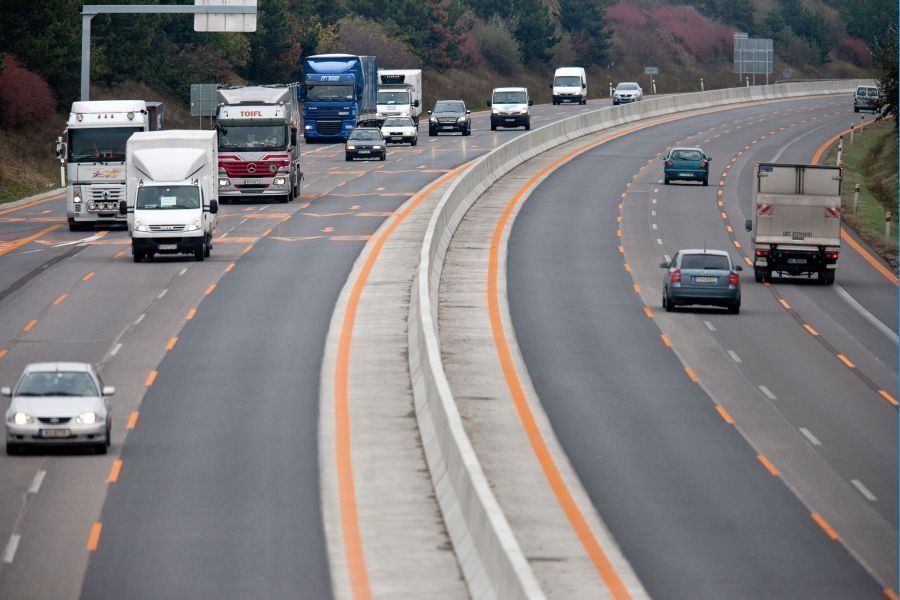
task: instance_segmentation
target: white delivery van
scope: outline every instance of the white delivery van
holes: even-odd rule
[[[498,127],[516,127],[523,126],[526,130],[530,130],[530,107],[533,103],[529,96],[527,88],[522,87],[493,88],[491,100],[486,103],[491,109],[490,125],[493,132]]]
[[[422,69],[378,69],[379,84],[377,94],[377,120],[380,127],[387,118],[410,116],[417,126],[422,112]]]
[[[160,254],[191,254],[200,261],[209,256],[212,246],[212,237],[217,223],[218,195],[217,131],[183,130],[162,131],[134,133],[128,140],[126,150],[126,200],[120,203],[120,212],[127,215],[128,228],[131,235],[134,262]]]
[[[585,69],[581,67],[561,67],[556,69],[553,81],[551,85],[553,105],[557,105],[562,103],[575,102],[579,104],[586,104],[587,98],[587,86]]]

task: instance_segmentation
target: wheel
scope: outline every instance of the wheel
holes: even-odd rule
[[[417,144],[417,138],[416,138],[411,141],[411,146],[416,146]]]
[[[428,135],[431,136],[436,136],[437,134],[436,130],[430,127],[429,126]]]
[[[854,107],[854,112],[857,113],[859,112],[859,108],[858,107]]]
[[[204,246],[204,257],[210,257],[211,251],[211,243],[209,242],[205,242],[203,248]]]
[[[670,183],[670,179],[667,177],[664,178],[664,183],[665,185],[669,185]]]
[[[143,251],[135,249],[133,249],[133,260],[136,264],[142,261],[145,255]]]
[[[704,186],[708,186],[708,178],[704,178],[702,181],[702,185]]]
[[[731,314],[738,314],[740,311],[740,304],[741,306],[740,300],[739,300],[729,305],[728,306],[728,312]]]
[[[530,130],[530,120],[526,122],[524,127],[526,131]]]
[[[835,280],[835,270],[827,270],[826,271],[820,272],[819,276],[820,280],[823,285],[833,285]]]
[[[6,454],[12,456],[21,454],[21,448],[19,445],[12,443],[6,443]]]
[[[497,127],[497,125],[493,123],[492,122],[490,127],[491,131],[496,131]]]
[[[385,161],[386,159],[386,151],[381,154],[380,159],[381,161]]]
[[[350,155],[346,155],[345,158],[346,161],[352,161],[352,157]]]
[[[581,103],[582,105],[586,105],[587,101],[586,98],[584,99],[582,99]]]
[[[204,244],[194,250],[194,255],[196,260],[201,262],[204,260],[205,256],[205,252],[204,245],[206,244]]]
[[[666,312],[674,312],[675,308],[674,304],[665,291],[664,290],[662,300],[662,304]]]

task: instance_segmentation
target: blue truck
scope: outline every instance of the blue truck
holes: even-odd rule
[[[325,54],[306,57],[303,62],[303,85],[300,93],[303,101],[304,137],[307,142],[320,141],[346,140],[356,126],[377,126],[376,98],[378,82],[375,56],[359,56],[343,54]]]

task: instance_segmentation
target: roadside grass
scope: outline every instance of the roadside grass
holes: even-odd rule
[[[898,154],[898,138],[893,119],[886,119],[867,124],[862,132],[856,132],[852,145],[848,134],[844,136],[843,163],[843,218],[845,225],[852,229],[894,267],[898,266],[898,232],[900,228],[900,216],[898,212],[898,180],[897,176]],[[836,165],[837,153],[837,143],[829,149],[826,164]],[[892,216],[890,237],[885,241],[885,216],[888,211]],[[858,209],[854,213],[854,196],[856,183],[860,186]]]

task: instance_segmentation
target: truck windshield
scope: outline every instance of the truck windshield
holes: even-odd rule
[[[145,210],[195,209],[200,208],[201,204],[200,193],[198,186],[182,185],[180,186],[143,186],[138,189],[136,204],[136,209]]]
[[[245,150],[282,150],[287,146],[286,127],[282,125],[234,125],[230,124],[226,126],[220,126],[218,130],[218,141],[219,149],[236,151]]]
[[[96,128],[70,129],[68,133],[68,163],[124,162],[125,158],[126,144],[129,137],[135,132],[142,131],[142,128],[128,127],[117,127],[113,128]]]
[[[305,99],[313,101],[351,101],[355,99],[353,85],[335,85],[308,85]]]
[[[526,92],[514,91],[512,92],[494,92],[492,104],[526,104]]]
[[[553,86],[575,86],[581,86],[581,81],[580,77],[576,76],[558,76],[554,78]]]
[[[378,91],[377,96],[377,105],[406,105],[410,104],[409,95],[409,91]]]

